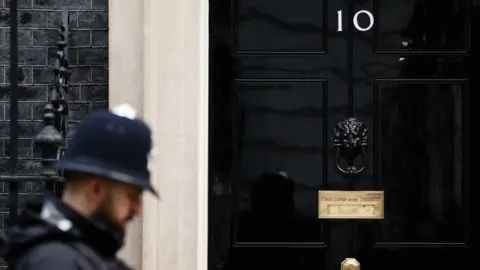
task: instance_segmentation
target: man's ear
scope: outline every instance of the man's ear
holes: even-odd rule
[[[97,196],[99,196],[102,190],[101,183],[99,179],[98,178],[94,178],[92,181],[92,186],[93,194]]]
[[[86,193],[91,196],[90,200],[94,203],[96,203],[102,199],[104,195],[106,189],[105,184],[104,180],[103,182],[99,177],[93,177],[93,178],[89,180],[89,182],[87,186],[88,192]]]

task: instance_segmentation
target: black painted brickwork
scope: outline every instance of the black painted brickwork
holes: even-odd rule
[[[19,126],[20,131],[19,152],[20,161],[19,168],[19,174],[39,174],[39,150],[33,147],[33,138],[42,126],[42,111],[48,99],[48,91],[53,78],[53,57],[56,49],[55,45],[58,38],[57,28],[59,24],[61,5],[65,4],[69,6],[70,25],[71,35],[69,41],[69,59],[72,66],[71,87],[70,91],[71,111],[70,119],[72,126],[80,120],[92,109],[108,107],[108,72],[107,68],[108,60],[108,39],[107,0],[18,0],[19,12],[19,64],[23,74],[20,79],[19,100]],[[9,19],[8,0],[0,0],[0,174],[9,174],[8,160],[9,130],[9,49]],[[32,182],[27,182],[20,185],[20,204],[41,197],[40,188]],[[8,202],[9,184],[0,182],[0,231],[4,226],[4,222],[8,217]]]

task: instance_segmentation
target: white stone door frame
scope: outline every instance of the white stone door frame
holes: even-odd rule
[[[120,255],[137,270],[176,269],[207,270],[208,234],[208,53],[208,0],[139,0],[135,1],[109,0],[109,105],[114,106],[125,101],[138,109],[152,128],[157,152],[153,162],[152,181],[162,196],[158,201],[149,194],[145,194],[143,216],[130,225],[128,230],[126,244]]]

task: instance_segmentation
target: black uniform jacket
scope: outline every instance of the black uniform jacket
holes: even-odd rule
[[[24,209],[16,220],[5,229],[0,239],[0,255],[7,263],[11,270],[49,270],[53,269],[72,270],[88,270],[131,269],[121,261],[116,258],[116,254],[123,244],[123,235],[117,236],[95,224],[87,218],[78,213],[57,198],[50,197],[40,204],[30,204]]]

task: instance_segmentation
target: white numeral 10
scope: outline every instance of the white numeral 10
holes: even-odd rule
[[[372,13],[366,10],[359,10],[361,11],[356,12],[353,18],[353,24],[358,31],[360,31],[364,32],[369,30],[373,27],[374,23],[374,18]],[[364,14],[368,16],[369,20],[369,24],[367,27],[363,28],[359,25],[358,20],[358,16],[362,14]],[[343,29],[343,24],[342,20],[343,20],[342,10],[338,10],[337,13],[338,27],[337,31],[342,33]]]

